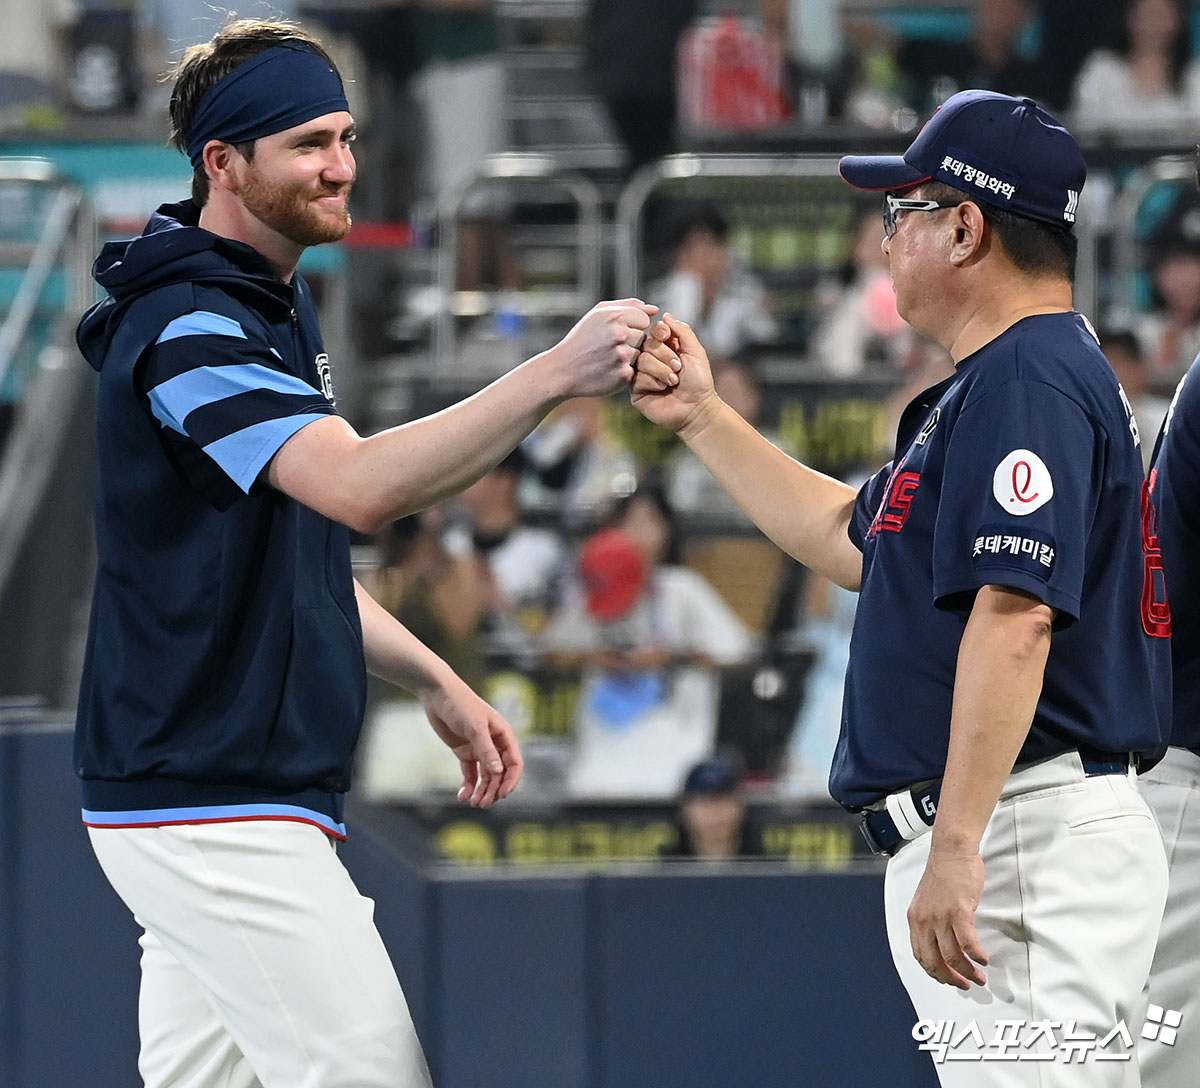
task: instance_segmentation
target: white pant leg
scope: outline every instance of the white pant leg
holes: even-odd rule
[[[215,1084],[225,1088],[261,1088],[261,1083],[223,1025],[207,995],[183,965],[147,930],[139,940],[142,948],[139,1005],[139,1026],[141,1041],[139,1069],[146,1088],[209,1088]]]
[[[1161,763],[1141,777],[1141,787],[1160,824],[1169,863],[1170,880],[1167,901],[1150,978],[1149,999],[1154,1005],[1183,1014],[1176,1035],[1170,1045],[1160,1027],[1156,1038],[1143,1040],[1138,1047],[1143,1084],[1149,1088],[1189,1088],[1197,1082],[1200,1065],[1200,756],[1172,748]],[[1152,1033],[1155,1027],[1148,1022],[1147,1029]]]
[[[307,824],[276,821],[248,821],[217,824],[127,829],[91,829],[91,842],[108,879],[145,929],[194,980],[264,1088],[428,1088],[430,1080],[408,1010],[385,949],[373,923],[373,903],[358,893],[325,833]],[[150,1069],[178,1064],[146,1051],[147,1046],[174,1048],[177,1040],[155,1027],[157,1008],[142,1008],[143,1066]],[[227,1088],[224,1080],[193,1080],[177,1082],[198,1088]],[[152,978],[146,997],[170,986],[170,978]],[[164,1018],[175,1019],[174,997],[163,1009]],[[160,963],[156,955],[146,965],[153,973]]]
[[[1013,773],[980,844],[987,876],[976,923],[980,941],[990,958],[985,986],[962,991],[930,979],[912,955],[906,914],[927,861],[932,836],[927,834],[901,848],[889,862],[885,882],[885,912],[894,962],[920,1020],[953,1022],[955,1040],[974,1021],[983,1037],[983,1052],[969,1038],[950,1053],[983,1053],[987,1060],[944,1059],[936,1067],[942,1088],[1134,1088],[1138,1083],[1137,1060],[1097,1061],[1094,1052],[1083,1061],[1066,1049],[1063,1028],[1055,1032],[1056,1047],[1033,1046],[1054,1055],[1053,1061],[999,1060],[992,1042],[1003,1030],[1000,1021],[1024,1021],[1017,1037],[1029,1040],[1035,1021],[1071,1022],[1102,1041],[1122,1020],[1136,1043],[1144,989],[1166,890],[1166,865],[1155,823],[1132,778],[1118,774],[1086,778],[1074,754]],[[1104,1053],[1129,1053],[1120,1039],[1115,1038]]]

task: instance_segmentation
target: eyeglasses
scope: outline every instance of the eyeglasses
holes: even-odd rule
[[[897,229],[897,211],[930,211],[960,206],[963,201],[945,202],[895,197],[889,193],[885,195],[885,204],[883,214],[886,239],[892,239]]]

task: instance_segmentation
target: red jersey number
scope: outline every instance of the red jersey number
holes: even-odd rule
[[[1144,561],[1144,574],[1141,607],[1142,622],[1145,632],[1152,637],[1170,638],[1171,633],[1171,618],[1166,589],[1162,555],[1157,534],[1157,511],[1152,502],[1152,495],[1157,482],[1157,468],[1143,484],[1141,494],[1141,520]]]
[[[920,483],[920,473],[910,470],[895,473],[889,482],[885,502],[877,514],[871,535],[879,531],[887,531],[898,532],[902,530],[910,514],[914,497]]]

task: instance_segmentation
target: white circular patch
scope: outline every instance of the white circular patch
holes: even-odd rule
[[[1025,449],[1017,449],[1008,454],[997,467],[993,476],[993,493],[996,500],[1006,512],[1019,516],[1027,515],[1039,509],[1052,498],[1054,492],[1052,479],[1046,464],[1034,453]]]

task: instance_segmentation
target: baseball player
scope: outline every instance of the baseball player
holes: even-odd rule
[[[956,373],[917,396],[902,415],[893,461],[857,491],[798,464],[762,439],[714,394],[703,348],[689,328],[664,314],[639,357],[632,399],[647,417],[677,431],[770,537],[802,562],[860,595],[846,681],[844,719],[830,780],[833,797],[862,816],[863,832],[888,861],[884,905],[893,959],[920,1019],[913,1037],[954,1056],[936,1065],[944,1086],[1114,1085],[1137,1083],[1131,1043],[1166,890],[1166,864],[1157,828],[1133,776],[1137,758],[1161,746],[1168,651],[1157,581],[1144,577],[1157,558],[1140,518],[1141,455],[1133,416],[1086,320],[1072,310],[1073,220],[1086,166],[1072,136],[1032,101],[967,90],[946,101],[902,156],[844,157],[840,172],[852,185],[884,193],[885,242],[901,315],[951,353]],[[1115,1062],[1070,1060],[1087,1038]]]
[[[1193,1083],[1200,1063],[1200,892],[1200,699],[1200,568],[1196,560],[1200,547],[1200,362],[1196,361],[1180,381],[1161,430],[1146,486],[1148,505],[1147,532],[1161,551],[1169,609],[1164,607],[1162,621],[1170,625],[1173,668],[1173,716],[1168,749],[1163,759],[1140,778],[1141,786],[1160,823],[1170,867],[1168,895],[1150,978],[1151,1015],[1146,1024],[1149,1039],[1138,1047],[1143,1083],[1150,1088],[1176,1088]]]
[[[108,878],[143,928],[140,1071],[148,1088],[392,1088],[430,1083],[400,987],[372,921],[372,903],[358,893],[330,845],[346,835],[341,813],[365,702],[365,666],[418,695],[433,728],[462,763],[461,799],[482,807],[508,795],[522,774],[521,756],[510,725],[365,593],[351,576],[348,526],[368,532],[464,487],[500,460],[564,397],[610,392],[631,377],[635,348],[655,309],[633,301],[597,305],[560,343],[439,416],[361,439],[337,413],[312,295],[295,268],[304,247],[344,237],[351,224],[346,202],[354,177],[353,124],[339,75],[320,44],[292,24],[242,20],[183,56],[170,103],[173,138],[194,166],[192,200],[161,207],[138,238],[104,247],[95,274],[110,296],[84,316],[77,335],[84,355],[99,372],[96,530],[99,560],[78,716],[76,761],[93,848]]]

